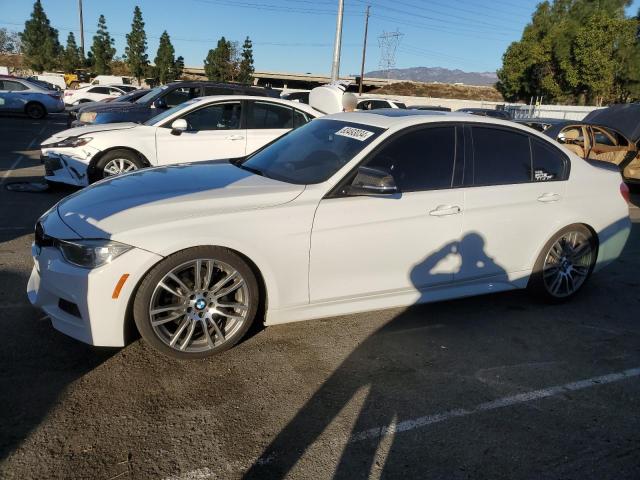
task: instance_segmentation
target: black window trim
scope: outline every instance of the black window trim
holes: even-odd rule
[[[571,162],[568,155],[563,151],[559,145],[555,145],[553,141],[549,139],[535,135],[517,128],[496,124],[476,122],[465,122],[465,164],[464,183],[463,188],[475,188],[518,185],[544,183],[564,181],[569,180]],[[479,127],[505,131],[526,136],[529,143],[529,152],[531,164],[531,179],[527,182],[491,184],[475,184],[475,148],[473,137],[472,127]],[[563,171],[560,178],[541,182],[536,182],[533,177],[534,175],[533,166],[533,151],[532,142],[534,139],[542,143],[558,153],[559,157],[563,159]],[[467,148],[466,141],[470,142],[469,148]]]
[[[452,183],[451,187],[420,190],[412,190],[404,192],[400,191],[399,193],[421,193],[433,191],[451,190],[463,187],[461,184],[457,184],[456,173],[456,164],[461,161],[464,166],[465,158],[460,159],[460,155],[466,151],[463,145],[463,149],[458,148],[459,137],[458,133],[458,127],[463,130],[465,122],[448,121],[446,122],[435,122],[423,123],[411,126],[391,135],[380,143],[359,162],[333,187],[324,195],[323,199],[343,198],[348,197],[342,190],[353,181],[359,167],[363,165],[376,155],[391,142],[407,134],[420,130],[432,128],[451,127],[455,127],[455,133],[454,137],[456,143],[454,147],[455,154],[452,175]]]

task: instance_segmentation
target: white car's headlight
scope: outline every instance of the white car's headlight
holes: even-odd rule
[[[69,137],[60,141],[49,144],[44,144],[40,146],[43,148],[63,148],[84,146],[92,140],[92,137]]]
[[[97,116],[97,112],[82,112],[79,117],[79,121],[81,122],[88,123],[93,123],[95,120]]]
[[[109,240],[94,239],[90,240],[80,240],[74,241],[58,240],[57,245],[65,259],[70,263],[77,266],[85,268],[95,268],[110,262],[114,259],[132,248],[132,247],[121,243]]]

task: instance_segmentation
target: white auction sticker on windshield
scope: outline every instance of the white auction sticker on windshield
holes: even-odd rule
[[[370,137],[375,133],[373,132],[362,129],[351,127],[344,127],[334,134],[354,139],[360,141],[364,141]]]

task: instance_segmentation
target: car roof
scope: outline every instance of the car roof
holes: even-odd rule
[[[510,121],[492,117],[475,116],[457,112],[449,112],[425,110],[392,109],[379,109],[368,111],[358,111],[333,114],[323,118],[363,124],[387,129],[392,128],[399,128],[426,123],[441,122],[456,122],[477,123],[507,126],[529,132],[529,128]]]
[[[569,124],[571,123],[580,124],[584,122],[580,121],[574,121],[565,119],[549,118],[520,118],[513,121],[520,123],[542,123],[552,125]]]
[[[262,102],[276,103],[292,107],[312,114],[316,116],[322,115],[322,113],[307,104],[295,101],[280,98],[268,97],[253,95],[213,95],[211,96],[204,96],[191,99],[190,105],[198,104],[206,102],[228,101],[249,100],[256,100]]]

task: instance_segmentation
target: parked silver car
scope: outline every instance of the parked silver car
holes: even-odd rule
[[[53,90],[49,90],[26,79],[12,76],[0,75],[0,113],[24,113],[31,118],[38,119],[45,117],[49,113],[63,112],[65,108],[64,102],[60,92]]]

